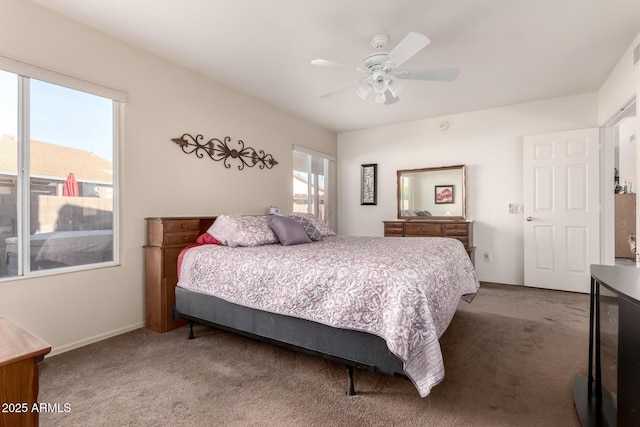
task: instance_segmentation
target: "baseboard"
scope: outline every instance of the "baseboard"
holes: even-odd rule
[[[510,286],[523,287],[525,286],[521,284],[507,283],[498,282],[486,281],[480,281],[480,285],[482,286],[493,287],[501,287]]]
[[[58,347],[52,348],[52,350],[46,357],[54,356],[60,354],[94,343],[125,333],[144,327],[145,323],[141,322],[111,331],[72,343]]]

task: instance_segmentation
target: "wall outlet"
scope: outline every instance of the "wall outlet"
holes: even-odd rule
[[[489,252],[485,252],[484,255],[484,262],[487,263],[491,263],[491,259],[490,254]]]

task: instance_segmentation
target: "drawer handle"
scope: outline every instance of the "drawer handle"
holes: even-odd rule
[[[420,232],[424,232],[425,230],[424,226],[423,228],[422,226],[419,230]]]
[[[180,238],[184,241],[187,241],[188,240],[188,236],[183,236]]]
[[[184,230],[185,229],[187,228],[187,224],[186,223],[182,223],[181,226]]]

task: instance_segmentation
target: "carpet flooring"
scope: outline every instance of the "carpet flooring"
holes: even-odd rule
[[[141,329],[46,359],[40,363],[40,402],[66,404],[70,411],[40,414],[40,426],[384,426],[580,426],[573,403],[573,377],[587,371],[589,295],[484,283],[472,304],[461,302],[450,326],[440,341],[446,370],[445,379],[425,398],[421,398],[409,380],[355,370],[356,397],[346,396],[347,376],[343,366],[202,326],[196,326],[196,340],[187,340],[187,328],[160,334]]]

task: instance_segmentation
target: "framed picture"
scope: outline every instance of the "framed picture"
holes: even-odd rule
[[[377,164],[366,164],[361,166],[361,205],[377,205]]]
[[[454,204],[454,185],[435,185],[435,204]]]

